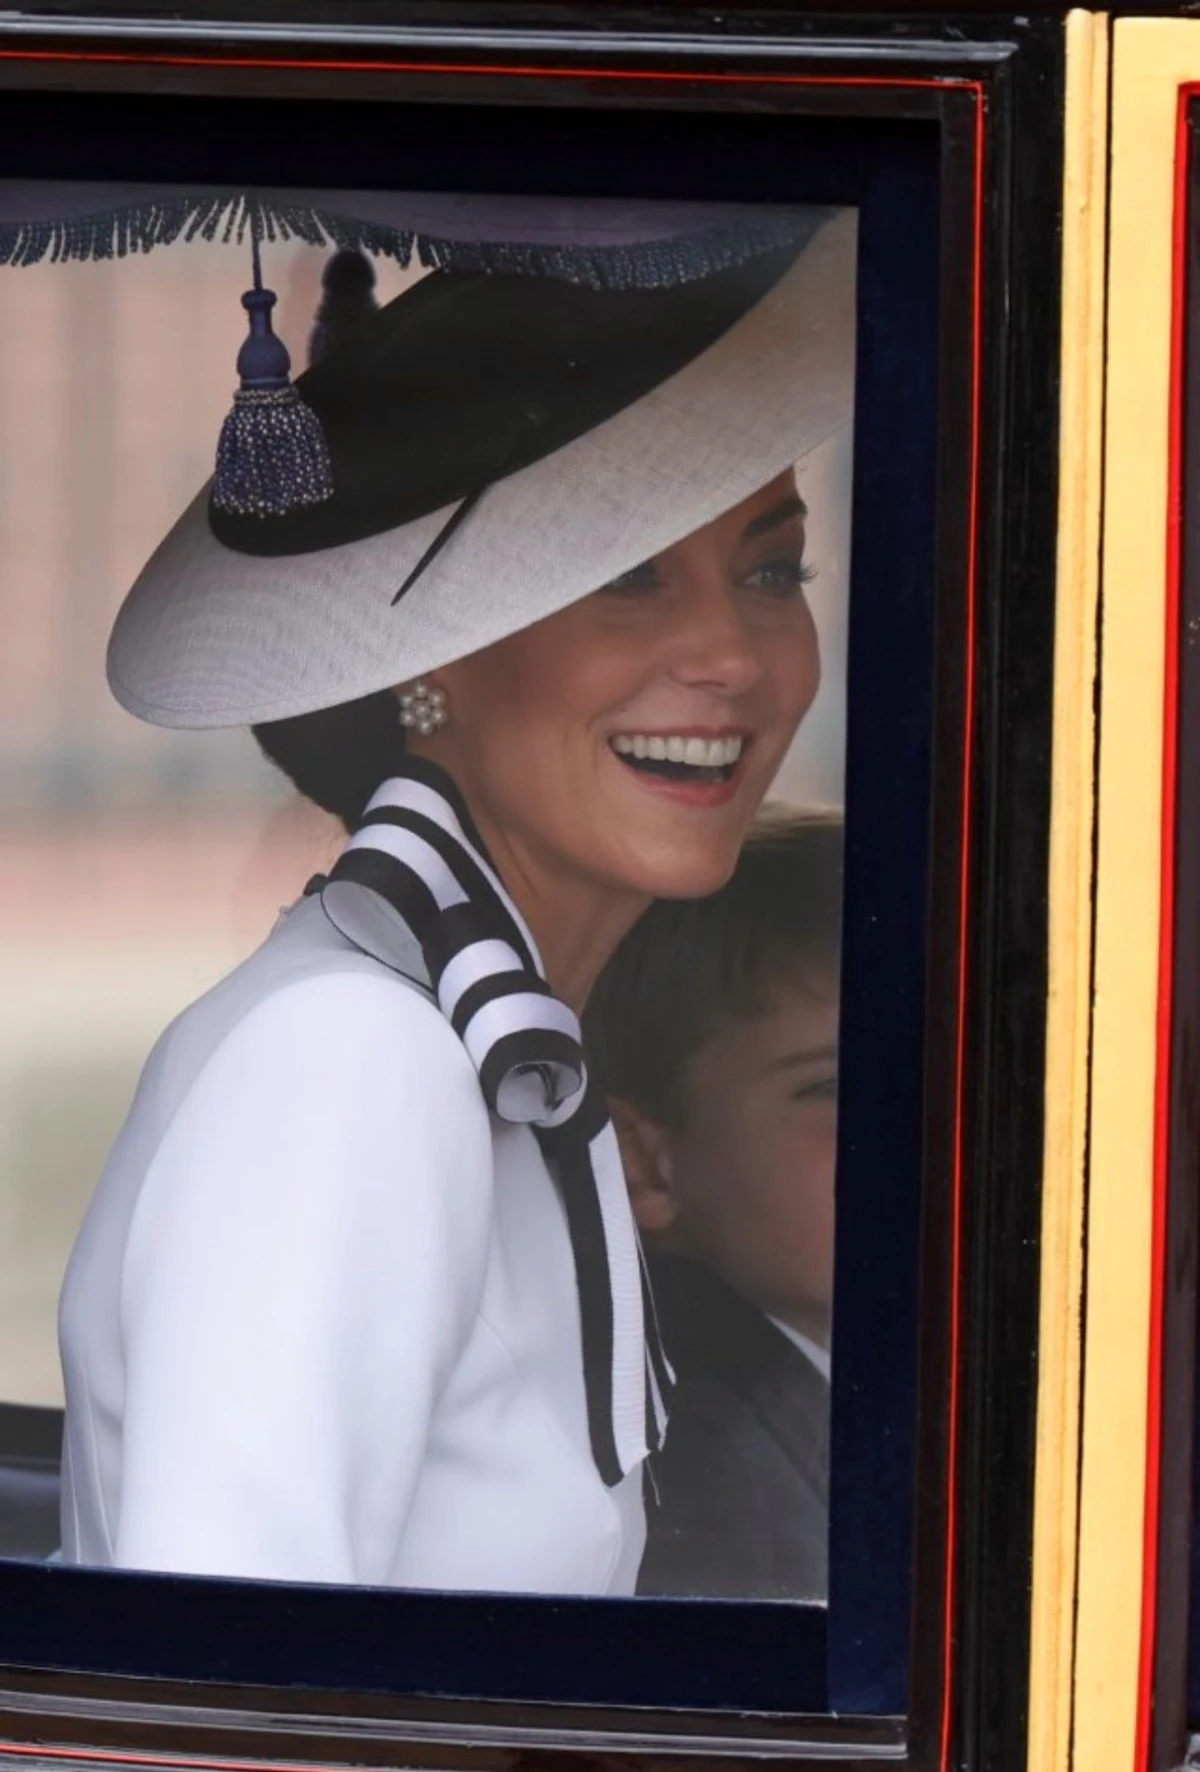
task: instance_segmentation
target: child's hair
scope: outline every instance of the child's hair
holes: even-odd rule
[[[663,1125],[679,1124],[682,1074],[685,1062],[730,1023],[756,1019],[768,1013],[780,974],[798,969],[836,975],[839,961],[844,825],[839,814],[766,806],[752,826],[731,879],[715,894],[699,900],[657,900],[642,916],[612,956],[596,983],[584,1016],[585,1044],[606,1093],[626,1100]]]

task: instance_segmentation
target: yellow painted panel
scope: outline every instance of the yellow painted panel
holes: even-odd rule
[[[1074,1772],[1124,1772],[1135,1763],[1143,1562],[1153,1171],[1156,1014],[1159,949],[1159,890],[1175,140],[1179,86],[1200,75],[1200,22],[1122,19],[1114,26],[1102,590],[1101,690],[1091,1133],[1086,1232],[1086,1319],[1076,1661]]]
[[[1028,1772],[1062,1772],[1069,1762],[1074,1661],[1084,1203],[1090,1040],[1096,646],[1102,469],[1109,19],[1076,10],[1066,20],[1059,512],[1057,567],[1047,1023],[1037,1446]]]

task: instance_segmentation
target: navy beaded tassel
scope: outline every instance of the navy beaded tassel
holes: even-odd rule
[[[334,491],[328,446],[318,417],[303,401],[290,379],[290,358],[284,343],[272,333],[271,315],[277,296],[262,285],[258,224],[252,231],[254,287],[241,298],[251,326],[236,363],[241,383],[218,440],[212,505],[242,516],[277,517],[329,498]]]

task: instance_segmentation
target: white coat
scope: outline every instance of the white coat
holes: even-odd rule
[[[632,1593],[646,1533],[638,1470],[609,1490],[597,1475],[589,1445],[573,1257],[558,1194],[531,1129],[489,1118],[470,1059],[430,994],[355,949],[332,928],[315,896],[285,912],[264,946],[169,1027],[154,1049],[70,1259],[59,1316],[67,1404],[63,1492],[64,1557],[69,1562],[246,1577],[452,1589],[589,1594]]]

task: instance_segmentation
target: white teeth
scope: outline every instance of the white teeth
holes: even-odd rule
[[[707,740],[697,737],[671,736],[667,737],[637,734],[618,734],[612,738],[613,749],[621,756],[632,756],[637,759],[666,760],[699,768],[715,768],[730,767],[738,761],[744,747],[744,741],[739,735]]]

